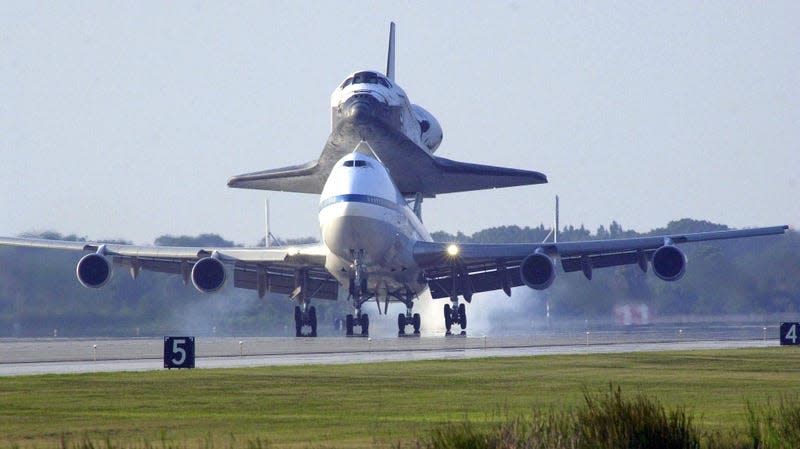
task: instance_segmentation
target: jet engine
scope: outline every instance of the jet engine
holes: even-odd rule
[[[205,257],[196,262],[191,271],[191,279],[195,288],[201,292],[206,293],[214,293],[221,289],[226,280],[226,274],[224,266],[218,259],[211,257]]]
[[[537,252],[526,257],[520,266],[520,275],[522,280],[528,287],[538,290],[543,290],[547,288],[553,283],[556,273],[555,265],[553,259],[545,254]]]
[[[421,140],[430,153],[434,153],[440,144],[443,138],[443,132],[441,127],[437,120],[426,110],[420,106],[416,105],[412,105],[412,110],[420,126],[421,132]]]
[[[99,288],[105,285],[111,277],[112,269],[112,262],[102,254],[96,253],[84,255],[79,261],[76,270],[78,280],[84,287],[93,288]]]
[[[684,276],[687,260],[685,255],[681,250],[674,246],[670,245],[665,245],[656,250],[653,254],[652,259],[653,270],[660,279],[667,281],[676,281]]]

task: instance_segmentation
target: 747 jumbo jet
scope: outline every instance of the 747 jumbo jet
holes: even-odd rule
[[[88,288],[102,288],[110,279],[114,265],[127,267],[134,278],[143,270],[177,274],[201,292],[214,293],[221,289],[232,272],[235,287],[255,290],[261,299],[268,292],[288,295],[296,301],[295,318],[296,336],[317,336],[317,321],[312,299],[337,300],[343,287],[355,311],[346,317],[346,335],[369,335],[369,316],[362,312],[362,305],[369,300],[404,303],[407,311],[398,315],[398,335],[404,335],[409,325],[418,336],[421,328],[420,315],[413,312],[414,301],[429,294],[433,298],[448,298],[443,313],[448,335],[456,325],[464,334],[467,326],[466,306],[458,298],[470,303],[475,293],[502,289],[509,297],[514,287],[523,286],[543,291],[555,281],[558,263],[564,272],[581,271],[589,281],[595,268],[637,264],[644,273],[651,267],[660,280],[675,281],[684,276],[687,259],[678,244],[693,242],[783,234],[788,226],[597,241],[510,244],[463,244],[434,242],[420,219],[423,199],[446,193],[545,183],[548,179],[539,172],[458,162],[434,156],[443,136],[441,126],[429,112],[411,102],[395,80],[395,25],[390,26],[387,71],[358,71],[348,76],[331,94],[331,133],[318,160],[306,164],[235,176],[228,181],[230,187],[320,194],[318,214],[323,243],[293,247],[212,248],[162,247],[57,241],[0,237],[0,245],[86,251],[77,263],[77,279]]]

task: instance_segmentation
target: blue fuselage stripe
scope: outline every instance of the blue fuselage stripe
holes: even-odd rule
[[[339,195],[328,198],[320,203],[319,208],[320,211],[325,208],[336,203],[349,202],[356,202],[375,205],[393,210],[398,212],[402,212],[406,205],[401,205],[387,199],[375,196],[359,194],[345,194],[343,195]]]

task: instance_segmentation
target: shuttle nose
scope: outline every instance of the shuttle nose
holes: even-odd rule
[[[366,118],[372,115],[372,106],[368,102],[362,101],[356,101],[351,104],[347,109],[347,113],[348,117],[355,119],[361,119]]]
[[[347,100],[343,106],[342,110],[347,117],[356,120],[363,120],[375,116],[379,107],[378,102],[372,95],[364,94],[356,94]]]

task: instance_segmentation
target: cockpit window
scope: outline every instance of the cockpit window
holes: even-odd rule
[[[351,84],[352,84],[353,80],[353,78],[351,77],[345,80],[340,87],[342,89],[346,87]]]
[[[391,88],[391,85],[387,79],[381,75],[375,72],[357,72],[352,78],[348,78],[341,87],[343,88],[349,85],[352,79],[352,84],[378,84],[383,86],[387,88]]]
[[[362,160],[346,160],[348,161],[344,161],[343,165],[346,167],[367,167],[368,165],[366,161]]]

